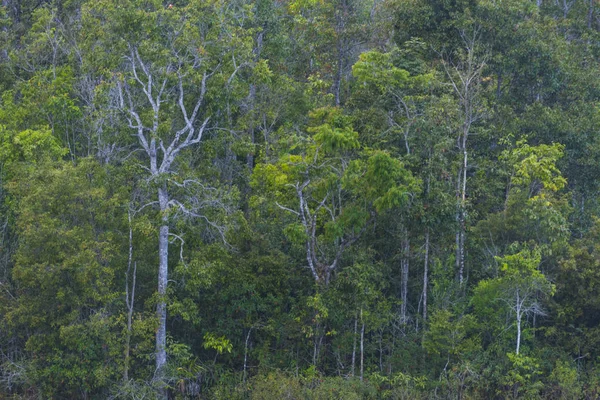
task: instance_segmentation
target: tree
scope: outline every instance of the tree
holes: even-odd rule
[[[249,61],[245,33],[233,26],[235,7],[225,8],[221,3],[198,0],[181,7],[171,6],[164,8],[161,2],[100,2],[88,15],[101,25],[102,16],[108,16],[115,33],[125,30],[122,38],[109,38],[108,43],[123,52],[118,72],[113,75],[114,87],[110,105],[120,112],[136,140],[135,148],[143,154],[148,183],[155,194],[151,203],[157,205],[160,213],[158,241],[158,290],[156,346],[156,377],[159,381],[164,378],[164,368],[167,361],[167,340],[166,323],[170,228],[171,222],[176,215],[200,219],[213,228],[224,238],[224,228],[207,217],[210,208],[226,208],[227,204],[219,190],[208,186],[200,179],[186,172],[184,153],[193,147],[197,147],[204,138],[209,127],[217,128],[221,113],[215,100],[226,94],[234,86],[236,75]],[[174,193],[183,193],[179,199]],[[130,24],[137,28],[132,32]]]
[[[275,165],[258,165],[255,172],[255,187],[262,185],[268,192],[275,194],[275,206],[296,216],[297,220],[285,229],[291,240],[304,242],[307,263],[315,282],[327,286],[335,269],[339,266],[345,250],[359,239],[373,213],[394,207],[407,202],[411,193],[418,187],[411,174],[403,168],[403,164],[382,151],[366,152],[362,159],[355,155],[359,147],[358,134],[352,129],[350,118],[342,114],[339,108],[326,108],[317,110],[311,114],[313,126],[307,130],[314,135],[306,138],[299,138],[301,154],[285,154]]]
[[[25,376],[22,383],[29,382],[45,397],[73,397],[107,392],[110,383],[120,372],[120,359],[121,349],[119,316],[115,285],[119,280],[117,274],[119,267],[125,264],[122,256],[125,252],[123,237],[118,234],[122,226],[124,209],[120,206],[128,193],[110,186],[121,181],[109,175],[110,171],[89,159],[80,160],[78,165],[52,160],[51,149],[46,149],[46,156],[32,165],[23,165],[14,179],[7,186],[20,201],[15,206],[19,243],[12,272],[15,296],[5,315],[12,336],[23,342],[28,357],[23,367]]]
[[[331,95],[332,104],[336,106],[343,104],[343,85],[349,74],[352,65],[362,47],[368,39],[368,33],[371,28],[369,21],[370,2],[362,0],[336,0],[332,1],[294,0],[289,2],[289,12],[294,18],[294,31],[293,35],[303,45],[298,49],[308,63],[308,74],[315,80],[323,80]],[[373,3],[371,10],[375,7]]]
[[[483,71],[486,65],[485,59],[480,56],[478,27],[473,27],[470,31],[461,29],[460,34],[464,44],[464,49],[458,57],[460,61],[455,62],[451,59],[442,62],[452,87],[458,99],[460,126],[457,139],[457,146],[461,159],[458,170],[456,182],[456,197],[457,201],[456,220],[457,224],[456,239],[456,263],[459,282],[462,285],[464,279],[465,261],[466,256],[465,251],[467,227],[467,182],[469,163],[468,139],[472,132],[474,125],[484,117],[485,109],[481,94],[481,80]]]
[[[500,274],[498,278],[480,281],[475,290],[475,300],[484,297],[493,301],[502,302],[513,317],[517,329],[515,343],[515,353],[519,355],[522,338],[523,316],[545,315],[540,300],[545,296],[553,295],[555,287],[538,268],[541,260],[539,250],[524,249],[512,254],[497,258],[500,268]]]

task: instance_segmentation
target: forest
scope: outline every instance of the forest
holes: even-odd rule
[[[593,0],[0,0],[0,399],[304,399],[598,399],[600,395],[600,2]]]

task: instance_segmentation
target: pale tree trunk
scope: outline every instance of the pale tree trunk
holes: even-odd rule
[[[131,291],[129,285],[129,280],[133,257],[133,232],[131,224],[131,211],[128,209],[129,235],[129,248],[128,265],[126,273],[126,295],[125,297],[127,309],[127,331],[125,340],[123,382],[127,383],[129,379],[130,349],[130,344],[132,332],[132,320],[134,308],[136,282],[137,264],[133,262],[133,271]]]
[[[9,10],[9,14],[11,17],[13,21],[13,23],[19,23],[21,20],[21,0],[2,0],[2,6],[7,10]]]
[[[340,98],[342,77],[343,73],[343,65],[344,63],[342,38],[338,38],[337,48],[338,52],[337,69],[334,82],[334,89],[335,105],[340,107],[341,102]]]
[[[126,80],[116,82],[117,96],[116,100],[119,108],[126,113],[128,127],[135,130],[139,145],[148,158],[150,179],[155,180],[172,172],[171,168],[181,151],[200,142],[209,120],[207,117],[201,125],[197,126],[207,87],[208,74],[204,72],[193,109],[189,110],[184,103],[184,77],[177,72],[177,85],[174,89],[178,92],[177,104],[184,122],[181,128],[171,134],[169,141],[159,135],[160,107],[165,101],[166,88],[175,66],[165,66],[157,70],[152,70],[152,64],[144,61],[134,45],[129,45],[130,55],[125,57],[130,63],[130,70],[133,86]],[[158,238],[158,302],[156,312],[158,323],[156,334],[156,364],[155,379],[159,382],[163,381],[167,359],[166,348],[166,321],[167,313],[166,300],[168,279],[169,209],[173,206],[188,216],[202,217],[192,210],[186,208],[182,203],[169,198],[167,184],[163,183],[158,190],[158,203],[161,216]],[[143,121],[139,108],[151,107],[152,117],[151,123]],[[132,91],[136,89],[146,99],[140,106],[139,99]],[[166,389],[160,389],[159,398],[167,399]]]
[[[248,100],[248,113],[252,113],[254,112],[256,93],[256,86],[253,82],[252,84],[250,84]],[[246,163],[249,173],[253,172],[254,164],[254,148],[246,155]],[[254,122],[253,120],[248,130],[249,137],[252,145],[254,146],[256,143]]]
[[[247,374],[247,360],[249,341],[252,330],[252,326],[248,332],[246,336],[245,345],[244,356],[243,375],[243,380],[244,384],[246,382]]]
[[[351,370],[351,374],[353,378],[355,375],[355,365],[356,357],[357,337],[358,317],[358,316],[355,317],[354,325],[353,346],[352,357]]]
[[[361,308],[360,314],[362,325],[361,329],[360,344],[360,381],[363,381],[364,373],[364,338],[365,324],[363,318],[363,312]]]
[[[125,383],[129,381],[130,352],[130,347],[132,332],[132,320],[134,308],[135,294],[136,282],[137,266],[135,262],[134,264],[132,280],[131,293],[129,291],[129,282],[127,278],[126,283],[126,297],[128,313],[127,314],[127,330],[125,348],[125,355],[124,368],[123,379]],[[130,272],[128,267],[127,275],[128,277]]]
[[[374,0],[370,11],[370,20],[372,24],[374,22],[374,18],[376,13],[379,1],[378,0]]]
[[[317,231],[319,212],[330,197],[330,193],[326,194],[322,200],[315,209],[311,211],[306,197],[304,191],[310,184],[310,180],[306,180],[303,184],[296,183],[295,187],[299,204],[298,211],[292,209],[281,205],[277,203],[278,207],[294,214],[300,218],[306,234],[307,238],[305,242],[306,254],[306,259],[310,270],[316,283],[327,289],[332,274],[339,264],[345,249],[355,243],[360,237],[364,231],[365,227],[359,232],[350,237],[344,238],[336,244],[337,249],[333,258],[329,260],[320,259],[318,249],[319,248]],[[335,216],[331,219],[335,221]]]
[[[465,116],[465,121],[463,125],[463,131],[459,143],[459,148],[462,154],[462,160],[457,182],[457,206],[456,219],[457,223],[456,242],[456,265],[458,272],[459,282],[462,287],[464,279],[465,259],[465,248],[466,226],[465,215],[466,203],[467,177],[468,161],[467,142],[470,126],[470,122],[466,122],[471,118]]]
[[[156,332],[156,372],[159,379],[164,378],[164,368],[167,360],[166,349],[166,318],[167,314],[166,305],[166,301],[168,278],[168,242],[169,236],[168,213],[168,194],[165,186],[158,190],[159,203],[161,214],[161,225],[159,229],[159,257],[158,280],[158,293],[159,297],[156,312],[159,325]]]
[[[520,350],[521,332],[521,326],[522,312],[520,295],[519,290],[517,290],[516,295],[516,305],[517,327],[517,336],[516,349],[516,353],[518,356]]]
[[[255,83],[251,83],[249,86],[249,92],[247,100],[248,104],[247,112],[252,115],[251,122],[248,132],[252,145],[256,145],[255,130],[255,124],[254,117],[256,96],[256,92],[257,88]],[[256,44],[253,50],[254,56],[254,62],[259,62],[262,50],[264,30],[258,33],[256,40]],[[254,167],[254,158],[255,160],[254,151],[254,147],[252,151],[247,154],[246,161],[247,167],[250,173],[251,173]]]
[[[351,11],[349,6],[346,0],[342,0],[339,8],[336,12],[336,28],[335,28],[337,36],[336,48],[337,52],[337,67],[333,85],[333,89],[336,107],[341,105],[341,89],[343,73],[348,50],[344,39],[346,24],[346,18]]]
[[[407,313],[408,291],[409,266],[410,248],[410,242],[408,236],[408,231],[405,230],[404,235],[402,242],[402,253],[403,251],[401,262],[401,322],[405,325],[407,322]]]
[[[320,353],[321,348],[324,336],[324,334],[322,326],[320,322],[317,322],[315,328],[315,333],[313,339],[313,365],[316,367],[319,359]]]
[[[481,75],[486,64],[484,59],[479,59],[476,53],[479,31],[475,29],[469,33],[462,31],[461,35],[466,51],[465,58],[457,63],[450,61],[445,61],[443,65],[453,88],[459,100],[461,119],[461,126],[457,141],[457,146],[462,158],[458,172],[456,188],[456,199],[457,203],[456,218],[457,225],[456,238],[456,264],[460,285],[464,283],[466,232],[466,203],[468,160],[468,141],[472,125],[483,117],[484,113],[479,92],[481,84]]]
[[[427,319],[427,306],[428,284],[428,280],[429,258],[429,247],[430,233],[428,227],[425,234],[425,246],[424,265],[423,288],[423,315],[422,313],[424,324]]]

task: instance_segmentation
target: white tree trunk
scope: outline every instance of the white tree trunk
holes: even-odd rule
[[[131,210],[128,211],[129,233],[129,242],[128,265],[126,273],[125,290],[126,288],[125,296],[127,311],[127,331],[125,341],[124,360],[123,379],[124,383],[127,383],[129,379],[130,349],[130,344],[132,332],[132,320],[134,308],[137,266],[134,262],[133,276],[132,279],[133,281],[130,293],[129,279],[133,257],[133,231],[131,223]]]
[[[430,233],[428,228],[425,235],[425,246],[424,265],[423,288],[423,320],[425,324],[427,317],[427,305],[428,283],[428,278],[429,256],[429,245]]]
[[[357,338],[357,333],[358,317],[355,317],[354,325],[353,346],[352,357],[351,370],[351,374],[353,378],[355,375],[355,370],[356,352],[357,342],[356,344]]]
[[[401,263],[401,302],[402,300],[401,309],[401,321],[404,325],[407,321],[407,313],[408,291],[409,265],[410,247],[410,243],[408,237],[408,233],[409,232],[405,231],[405,237],[402,242],[402,249],[403,253]]]
[[[360,341],[360,381],[363,381],[364,371],[364,338],[365,324],[362,318],[362,308],[360,314],[362,323]]]
[[[451,61],[445,61],[443,65],[453,88],[458,97],[461,115],[461,128],[457,140],[457,146],[462,158],[458,173],[456,191],[457,208],[456,213],[457,226],[456,237],[456,263],[459,281],[462,286],[464,281],[466,230],[466,202],[468,159],[468,138],[471,132],[472,125],[483,117],[484,113],[479,92],[481,84],[481,75],[486,63],[484,58],[480,59],[476,53],[479,39],[479,30],[475,28],[472,32],[460,31],[466,51],[465,58],[456,64]]]
[[[164,375],[164,368],[167,360],[166,349],[166,317],[167,313],[166,306],[166,299],[168,279],[168,240],[169,234],[168,217],[167,213],[169,200],[167,191],[164,186],[158,190],[159,203],[161,212],[161,225],[159,229],[159,257],[158,280],[158,292],[159,298],[157,306],[157,311],[158,327],[156,333],[156,372],[157,378],[161,379]]]
[[[519,293],[517,289],[516,296],[516,305],[517,327],[517,336],[516,349],[516,353],[518,356],[520,350],[521,330],[521,324],[522,314],[521,301]]]

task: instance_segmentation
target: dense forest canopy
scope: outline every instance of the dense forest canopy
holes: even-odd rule
[[[0,19],[0,397],[15,399],[285,399],[594,399],[600,396],[600,5],[597,0],[31,0],[1,0]]]

